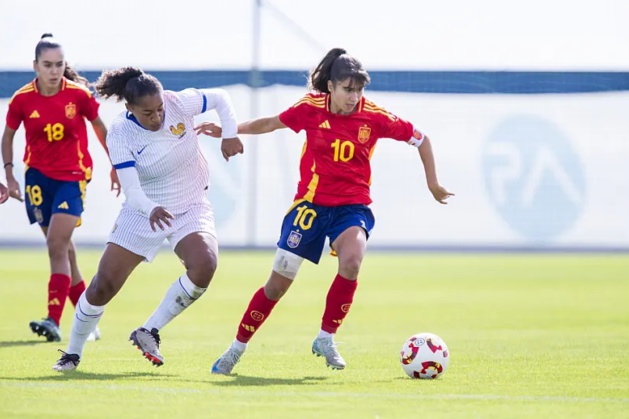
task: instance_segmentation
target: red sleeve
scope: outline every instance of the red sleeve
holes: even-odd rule
[[[383,117],[383,128],[382,137],[395,139],[395,140],[407,142],[413,135],[413,125],[407,121],[390,114],[390,117]]]
[[[82,96],[80,111],[83,116],[89,121],[95,120],[98,116],[99,104],[96,100],[93,95],[88,92],[81,92]]]
[[[9,104],[7,113],[6,118],[6,125],[10,128],[14,130],[18,130],[23,119],[23,115],[21,107],[19,103],[20,102],[18,98],[20,96],[16,96]]]
[[[306,127],[305,123],[310,109],[310,105],[308,104],[309,96],[308,95],[298,102],[292,107],[280,113],[279,118],[282,123],[292,130],[297,133],[302,130]]]

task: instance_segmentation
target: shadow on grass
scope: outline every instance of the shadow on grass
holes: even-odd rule
[[[157,374],[154,372],[131,372],[109,373],[93,373],[74,370],[47,376],[25,377],[4,377],[0,376],[0,380],[17,381],[47,381],[51,382],[74,381],[101,381],[127,379],[146,378],[155,378],[162,379],[176,376],[169,374]]]
[[[326,379],[329,377],[321,376],[317,377],[311,376],[300,378],[273,378],[236,375],[232,375],[225,378],[232,378],[228,381],[213,381],[209,383],[213,385],[229,387],[232,386],[261,386],[284,385],[313,385]]]
[[[17,347],[24,346],[32,346],[42,344],[50,344],[55,342],[49,342],[45,340],[21,340],[19,341],[0,341],[0,349],[5,348]]]

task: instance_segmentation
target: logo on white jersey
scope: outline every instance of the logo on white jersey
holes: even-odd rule
[[[172,125],[169,128],[172,134],[177,136],[180,140],[186,133],[185,129],[185,125],[181,122],[179,122],[176,127]]]
[[[549,240],[558,236],[570,229],[577,220],[585,204],[586,197],[584,173],[580,157],[572,146],[571,141],[552,123],[535,116],[514,116],[500,123],[490,135],[482,155],[482,167],[485,183],[490,200],[501,217],[514,230],[526,238],[537,241]]]

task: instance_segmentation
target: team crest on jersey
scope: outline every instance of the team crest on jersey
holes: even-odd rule
[[[65,114],[66,118],[71,119],[73,119],[76,115],[76,105],[71,102],[65,106]]]
[[[364,126],[359,128],[358,135],[358,141],[363,144],[369,141],[371,130],[368,126]]]
[[[291,248],[297,248],[301,240],[302,236],[303,235],[295,231],[291,231],[291,232],[287,240],[287,245]]]
[[[179,139],[183,137],[185,134],[185,126],[184,124],[180,122],[180,124],[179,122],[175,128],[172,124],[170,127],[170,130],[172,134],[178,136]]]

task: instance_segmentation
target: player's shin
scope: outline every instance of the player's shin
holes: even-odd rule
[[[240,322],[236,338],[240,343],[247,343],[268,317],[277,303],[278,301],[271,300],[264,294],[264,287],[262,287],[253,296]]]
[[[200,298],[207,289],[196,286],[189,278],[187,274],[184,274],[173,283],[168,290],[164,298],[160,304],[143,326],[147,330],[155,329],[160,330],[199,298]]]
[[[57,273],[53,273],[50,277],[48,285],[48,317],[52,318],[59,326],[65,303],[69,293],[71,283],[71,279],[68,275]]]
[[[89,303],[86,297],[86,293],[83,293],[77,303],[71,331],[67,351],[68,354],[75,354],[82,356],[83,349],[89,336],[95,329],[104,311],[105,306],[96,306]]]
[[[326,300],[326,305],[322,320],[321,330],[323,335],[324,333],[334,334],[340,326],[350,309],[357,286],[357,280],[350,280],[345,278],[337,274],[328,292]]]

